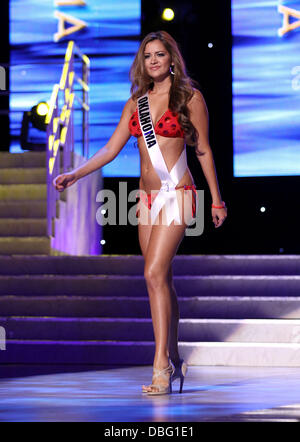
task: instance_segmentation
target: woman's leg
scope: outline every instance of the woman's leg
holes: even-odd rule
[[[169,356],[176,367],[180,365],[180,358],[178,348],[178,333],[180,314],[178,301],[176,291],[173,281],[172,263],[169,269],[168,277],[168,281],[171,295],[172,309],[169,342]],[[189,190],[185,190],[181,195],[182,202],[178,201],[181,208],[181,217],[184,213],[187,217],[187,221],[189,224],[192,220],[193,215],[195,215],[194,211],[196,211],[197,200],[196,189],[195,190],[194,195],[191,187]]]
[[[178,347],[177,343],[179,314],[176,293],[170,279],[171,275],[170,269],[172,260],[184,235],[186,226],[170,224],[170,226],[164,225],[153,225],[151,232],[145,257],[145,267],[144,274],[148,290],[155,341],[155,347],[154,368],[161,369],[168,367],[168,357],[175,357],[175,364],[178,357]],[[165,383],[165,380],[158,377],[153,383]]]
[[[161,223],[162,217],[162,212],[160,212],[158,225],[149,223],[144,224],[140,222],[138,223],[140,245],[145,261],[145,268],[144,272],[149,296],[151,312],[156,348],[154,362],[154,367],[160,369],[165,368],[168,364],[168,356],[176,366],[179,363],[178,342],[179,309],[176,291],[173,283],[172,264],[172,260],[176,253],[181,241],[184,237],[185,229],[191,220],[192,212],[191,200],[189,191],[187,197],[183,198],[184,202],[184,212],[189,215],[187,224],[176,225],[172,222],[170,226]],[[144,216],[144,221],[150,213],[143,203],[142,203],[140,215]],[[162,379],[156,378],[155,383],[166,382]],[[181,219],[186,220],[183,216],[183,207],[180,203],[182,209],[181,214]],[[152,387],[145,387],[144,390],[150,390]],[[187,200],[187,207],[185,204]]]
[[[168,346],[169,350],[169,356],[175,365],[180,361],[178,350],[178,332],[179,318],[180,314],[176,291],[174,286],[173,279],[172,262],[168,272],[168,282],[169,288],[171,295],[171,320],[169,336],[169,342]],[[151,233],[152,227],[151,225],[146,225],[138,224],[138,232],[140,248],[144,258],[146,257],[149,241]]]

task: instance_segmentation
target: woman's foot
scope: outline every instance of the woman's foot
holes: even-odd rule
[[[180,368],[182,360],[179,355],[178,353],[167,359],[160,360],[159,364],[157,364],[155,360],[154,365],[154,369],[159,369],[167,367],[170,363],[170,361],[171,361],[175,369],[176,369]],[[143,385],[142,388],[143,393],[148,393],[146,392],[151,391],[151,386],[157,384],[165,382],[159,378],[161,377],[156,377],[155,381],[153,380],[152,379],[152,384],[148,385]]]
[[[157,366],[153,368],[152,384],[148,385],[142,385],[142,389],[144,393],[153,394],[166,394],[170,392],[171,388],[171,380],[172,376],[175,371],[175,368],[171,360],[169,360],[167,365],[163,366]]]

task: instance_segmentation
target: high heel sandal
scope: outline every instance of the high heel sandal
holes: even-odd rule
[[[182,358],[180,361],[180,365],[176,367],[175,365],[175,369],[171,377],[171,383],[177,379],[179,378],[180,380],[180,386],[179,393],[182,393],[183,385],[186,373],[187,373],[187,365],[184,361]]]
[[[169,362],[169,366],[164,369],[160,370],[153,368],[153,374],[152,381],[156,378],[161,376],[165,378],[168,382],[168,385],[152,384],[149,385],[145,388],[153,387],[158,390],[156,391],[151,391],[143,390],[143,392],[148,394],[149,395],[161,395],[168,394],[172,393],[172,381],[171,381],[174,371],[175,373],[175,368],[172,362],[170,360]]]

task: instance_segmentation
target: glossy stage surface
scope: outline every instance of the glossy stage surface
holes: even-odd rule
[[[174,381],[173,395],[152,397],[142,394],[139,387],[144,383],[150,383],[152,367],[148,366],[138,367],[89,369],[72,367],[41,368],[40,374],[28,375],[31,369],[27,367],[27,376],[20,376],[11,368],[2,366],[0,385],[0,422],[35,421],[87,421],[110,422],[165,422],[280,421],[300,421],[300,399],[299,395],[300,377],[300,368],[208,367],[190,366],[182,394],[178,394],[178,381]],[[6,378],[5,370],[15,377]]]

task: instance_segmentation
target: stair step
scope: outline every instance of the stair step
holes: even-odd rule
[[[14,255],[18,254],[21,255],[30,255],[34,254],[39,255],[48,255],[50,252],[50,238],[46,237],[0,237],[0,255]],[[28,291],[28,287],[23,287],[24,291]],[[5,285],[6,280],[1,282]]]
[[[0,187],[0,200],[5,201],[17,201],[46,200],[47,198],[47,184],[9,184],[5,185],[1,184]]]
[[[300,320],[282,319],[181,319],[179,325],[179,339],[188,342],[226,342],[249,343],[296,343],[300,344]]]
[[[13,153],[4,152],[0,154],[0,168],[28,168],[26,167],[32,168],[36,167],[40,168],[42,167],[46,167],[46,152],[28,152],[12,154]]]
[[[53,256],[29,257],[23,256],[11,258],[7,257],[0,257],[0,274],[94,274],[143,275],[144,265],[144,258],[140,255],[102,255],[100,256],[73,256],[65,257]],[[176,255],[173,261],[173,275],[235,275],[239,276],[244,275],[274,275],[300,275],[300,256],[294,255],[280,256],[276,255],[260,256],[254,259],[252,255],[247,256],[241,255],[232,256],[228,255],[221,256],[217,255],[209,255],[205,256],[197,255]],[[0,203],[0,217],[12,218],[20,216],[22,218],[46,217],[46,201],[33,201],[26,203],[20,202],[10,203]]]
[[[47,168],[35,168],[4,168],[0,169],[0,184],[45,184],[47,179]]]
[[[21,201],[0,201],[0,218],[47,218],[47,200],[37,200],[25,201],[19,200]],[[57,201],[57,207],[56,216],[59,217],[59,204],[62,201]],[[23,257],[23,259],[28,259],[29,261],[30,257]]]
[[[146,317],[150,318],[150,311],[148,297],[132,298],[119,298],[111,296],[109,297],[85,297],[58,295],[59,296],[16,296],[12,295],[8,296],[4,295],[0,297],[0,311],[2,316],[16,316],[20,315],[37,316],[81,317],[95,317],[93,316],[110,317],[116,315],[119,317]]]
[[[21,275],[6,276],[0,275],[0,295],[25,295],[29,293],[33,295],[56,295],[63,293],[67,295],[87,296],[147,296],[145,280],[143,276],[127,275]],[[185,276],[174,276],[174,282],[178,295],[190,297],[197,296],[300,296],[300,276]],[[46,248],[49,244],[47,238],[4,238],[0,239],[0,254],[10,254],[9,250],[19,250],[15,253],[22,254],[21,250],[25,250],[24,254],[29,253],[39,253],[33,250]]]
[[[182,342],[179,346],[181,357],[186,360],[189,365],[211,366],[247,366],[295,367],[300,367],[300,343],[256,343],[222,342],[198,342],[196,343]]]
[[[3,219],[0,218],[0,237],[3,236],[9,237],[10,236],[16,236],[20,237],[25,236],[33,237],[38,236],[47,236],[47,219],[32,219],[28,218],[22,219],[9,219],[11,218]]]
[[[67,275],[90,274],[112,274],[143,275],[144,265],[144,258],[140,255],[121,255],[117,256],[105,255],[99,256],[18,256],[14,257],[6,256],[0,256],[0,274],[5,275],[19,275],[23,274],[30,275],[46,274]]]
[[[6,337],[10,339],[19,339],[34,340],[37,336],[43,340],[122,340],[136,340],[138,334],[138,340],[154,340],[152,329],[152,323],[150,318],[60,318],[46,316],[48,317],[0,317],[0,326],[4,327],[6,332]]]
[[[0,311],[2,316],[38,316],[75,317],[96,317],[150,318],[149,296],[139,297],[116,297],[112,296],[106,297],[86,297],[59,295],[55,296],[32,296],[28,294],[26,296],[0,295]],[[205,296],[193,297],[179,297],[180,317],[184,319],[294,319],[300,319],[300,297],[209,297]]]
[[[31,340],[14,340],[6,339],[6,351],[0,351],[0,363],[25,363],[44,364],[48,363],[65,364],[90,364],[149,365],[153,363],[154,351],[154,342],[144,341],[67,341]],[[290,366],[300,367],[300,343],[276,343],[200,342],[179,342],[179,350],[181,355],[189,365],[212,366],[270,366],[275,367]]]
[[[0,326],[5,328],[7,339],[19,339],[34,340],[37,336],[43,340],[82,340],[153,341],[154,339],[152,323],[150,318],[97,318],[93,317],[85,318],[31,317],[15,317],[0,317]],[[230,342],[279,343],[300,343],[300,320],[268,319],[245,319],[241,320],[217,319],[181,319],[179,325],[179,339],[188,342]]]

